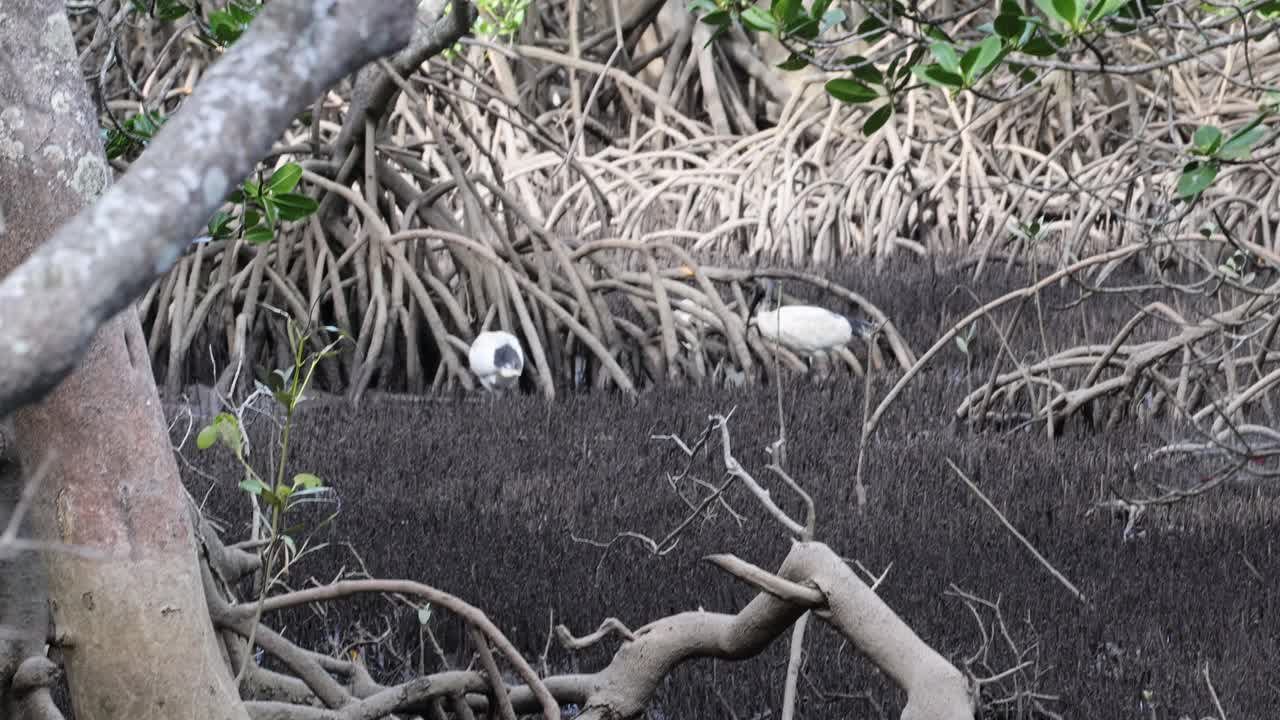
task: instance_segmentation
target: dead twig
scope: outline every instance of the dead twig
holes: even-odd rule
[[[1076,599],[1083,603],[1087,602],[1083,594],[1042,555],[1007,519],[958,466],[948,458],[947,463],[952,469],[977,496],[997,517],[1000,521],[1032,554]]]

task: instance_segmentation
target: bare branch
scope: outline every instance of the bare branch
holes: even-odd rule
[[[619,619],[610,617],[605,619],[596,631],[580,638],[574,637],[565,625],[556,626],[555,633],[562,646],[572,650],[580,650],[594,645],[610,635],[616,633],[628,641],[635,641],[635,635]]]
[[[1086,602],[1085,596],[1041,554],[1036,549],[1007,519],[975,484],[947,457],[946,462],[952,469],[979,498],[997,517],[1006,528],[1026,547],[1041,564],[1081,602]]]
[[[782,525],[794,538],[805,538],[807,528],[795,521],[772,500],[770,492],[759,484],[742,466],[732,454],[731,441],[728,429],[727,417],[720,415],[713,415],[710,420],[720,428],[723,453],[723,459],[727,472],[741,481],[756,498],[770,515]]]
[[[263,613],[267,613],[304,604],[339,599],[353,594],[372,593],[396,593],[421,598],[448,609],[481,631],[502,653],[532,690],[540,704],[544,715],[549,720],[558,720],[559,708],[554,698],[524,658],[505,636],[481,610],[450,594],[417,582],[398,580],[361,580],[357,581],[339,581],[326,586],[306,589],[268,598],[262,604]],[[237,606],[228,610],[228,616],[236,619],[253,615],[257,604]]]
[[[803,581],[812,582],[826,601],[827,611],[819,614],[906,690],[908,699],[902,717],[920,720],[973,720],[974,699],[964,675],[921,640],[826,544],[795,542],[777,576],[793,585]],[[654,622],[636,631],[636,641],[623,644],[606,669],[580,681],[594,688],[579,717],[584,720],[635,716],[642,712],[664,677],[678,664],[695,657],[742,659],[755,655],[806,612],[806,607],[761,593],[735,616],[702,611],[681,613]]]
[[[704,559],[756,588],[777,598],[808,609],[819,609],[826,606],[826,598],[820,590],[788,581],[730,554],[717,554],[708,556]]]

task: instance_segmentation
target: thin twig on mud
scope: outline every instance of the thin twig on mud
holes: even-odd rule
[[[1085,596],[1040,553],[1008,520],[1004,515],[952,460],[948,457],[946,461],[951,468],[977,496],[997,517],[1000,521],[1033,555],[1040,563],[1082,603],[1087,603]]]

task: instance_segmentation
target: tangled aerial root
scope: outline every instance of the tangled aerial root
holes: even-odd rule
[[[923,89],[899,98],[891,121],[869,138],[858,130],[873,106],[832,104],[820,86],[826,75],[781,75],[761,58],[757,40],[735,30],[709,46],[701,23],[647,0],[596,15],[556,3],[540,8],[520,43],[503,49],[475,42],[447,61],[427,42],[361,73],[353,88],[332,90],[279,144],[269,163],[298,162],[307,169],[300,189],[320,198],[321,213],[278,232],[274,242],[256,247],[239,238],[199,244],[140,303],[155,366],[163,371],[165,391],[176,395],[192,376],[219,372],[222,388],[245,365],[278,366],[289,357],[286,323],[268,307],[308,321],[321,347],[343,332],[352,341],[321,367],[320,386],[358,398],[368,387],[418,393],[473,385],[462,350],[481,328],[496,325],[518,332],[529,349],[532,387],[548,397],[572,386],[614,387],[629,392],[650,382],[751,381],[771,368],[764,348],[741,332],[748,272],[707,267],[687,286],[673,268],[720,256],[755,265],[755,275],[784,276],[782,268],[901,253],[968,257],[977,276],[1001,261],[1069,268],[1090,257],[1137,245],[1142,267],[1193,269],[1232,246],[1270,250],[1280,194],[1264,163],[1228,163],[1193,204],[1176,195],[1190,138],[1148,119],[1158,114],[1230,130],[1251,120],[1260,106],[1243,91],[1276,83],[1274,24],[1241,31],[1237,18],[1189,29],[1156,14],[1177,52],[1193,60],[1150,72],[1132,70],[1162,59],[1136,36],[1107,36],[1108,68],[1029,66],[1033,79],[998,73],[958,99]],[[1249,405],[1271,385],[1264,376],[1232,379],[1215,395],[1211,375],[1193,369],[1163,377],[1157,368],[1196,358],[1214,334],[1201,328],[1160,347],[1126,342],[1043,354],[1037,364],[992,378],[961,407],[964,419],[995,418],[996,405],[1031,390],[1049,392],[1023,418],[1048,421],[1123,395],[1179,404],[1203,421],[1210,396]],[[108,109],[174,109],[213,57],[196,51],[168,54],[159,24],[128,33],[101,17],[85,61],[98,62],[102,95],[117,98]],[[884,314],[843,289],[798,274],[790,276],[878,319]],[[882,337],[897,368],[913,368],[915,357],[889,322]],[[871,59],[901,52],[899,36],[888,33],[857,51]],[[1248,88],[1225,84],[1219,68],[1249,68]],[[1271,312],[1257,306],[1238,319],[1247,326]],[[837,359],[857,372],[863,360],[844,352]],[[570,42],[541,42],[570,27]],[[798,369],[800,360],[781,352],[783,365]],[[1248,237],[1227,239],[1230,228],[1246,228]],[[434,16],[422,25],[437,30],[447,20]],[[1064,381],[1078,368],[1088,382]]]

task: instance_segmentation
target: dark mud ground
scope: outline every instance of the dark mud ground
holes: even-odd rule
[[[950,420],[967,383],[964,356],[953,347],[944,351],[886,417],[866,458],[869,506],[860,514],[850,497],[862,411],[862,380],[784,382],[791,473],[817,500],[819,538],[878,574],[889,568],[879,592],[924,640],[955,661],[974,656],[993,633],[990,613],[979,624],[961,601],[945,593],[952,586],[999,603],[1009,638],[992,640],[986,660],[998,671],[1029,660],[1023,672],[988,690],[989,700],[1026,689],[1057,698],[1043,705],[1067,718],[1200,718],[1217,714],[1204,674],[1206,669],[1228,718],[1268,718],[1280,715],[1280,610],[1277,606],[1279,501],[1273,488],[1231,483],[1196,501],[1150,512],[1133,539],[1123,539],[1124,519],[1088,510],[1111,491],[1151,492],[1153,481],[1191,484],[1209,470],[1197,464],[1141,464],[1146,452],[1188,432],[1172,422],[1141,423],[1130,417],[1108,432],[1077,422],[1053,445],[1038,431],[970,433]],[[672,432],[692,441],[711,413],[733,411],[734,454],[795,513],[799,506],[765,471],[764,447],[777,436],[775,387],[749,388],[656,388],[631,401],[610,393],[570,395],[550,405],[531,395],[504,398],[370,399],[359,410],[319,403],[300,414],[290,472],[314,471],[335,488],[341,504],[337,518],[313,539],[334,543],[301,561],[288,580],[294,586],[360,569],[350,544],[372,576],[415,579],[450,591],[482,607],[531,658],[543,653],[550,616],[583,634],[611,615],[632,626],[694,607],[733,613],[753,595],[748,588],[699,560],[708,553],[731,552],[768,569],[784,557],[789,541],[739,487],[728,496],[743,523],[723,511],[693,525],[672,553],[656,558],[634,541],[617,542],[608,553],[575,537],[605,541],[628,529],[660,538],[687,513],[665,478],[686,462],[675,446],[649,437]],[[761,656],[739,663],[692,661],[676,671],[651,707],[650,718],[766,718],[780,708],[787,649],[786,634]],[[391,630],[379,645],[366,646],[366,661],[384,680],[403,678],[424,663],[414,612],[370,596],[269,620],[292,639],[326,653]],[[812,625],[800,690],[799,718],[896,718],[903,695],[825,625]],[[841,275],[893,317],[919,353],[948,325],[975,306],[964,276],[902,264],[876,276],[848,269]],[[1065,309],[1079,291],[1065,287],[1043,297],[1047,331],[1052,347],[1104,341],[1148,298],[1108,295]],[[224,451],[196,451],[190,434],[183,449],[185,481],[209,514],[228,523],[230,539],[244,537],[247,503],[235,487],[239,472]],[[948,458],[964,469],[1021,531],[1089,600],[1079,602],[1030,555],[946,465]],[[554,671],[602,668],[613,641],[576,655],[553,646],[548,660]],[[1033,307],[1026,307],[1010,342],[1031,359],[1040,345]],[[459,623],[437,610],[431,624],[447,651],[459,648]],[[974,383],[988,376],[994,337],[987,329],[975,350]],[[1026,271],[971,287],[982,299],[1019,285]],[[258,463],[265,463],[275,436],[266,422],[254,427]],[[693,471],[711,482],[720,478],[719,445]],[[1035,717],[1026,704],[1008,703],[986,717]],[[882,373],[873,386],[877,401],[893,379]],[[172,428],[176,444],[188,431],[179,413]],[[1153,323],[1138,336],[1159,337],[1169,330]],[[428,649],[424,667],[437,670],[442,661]],[[334,508],[311,508],[312,519]]]

